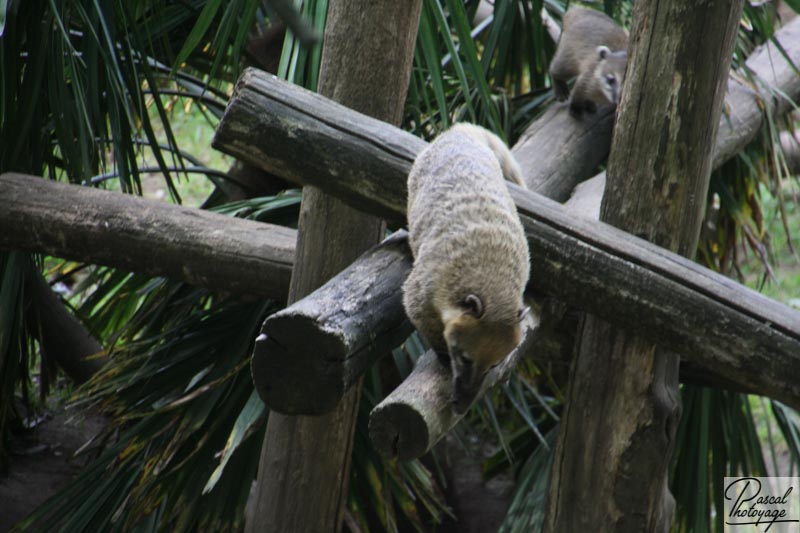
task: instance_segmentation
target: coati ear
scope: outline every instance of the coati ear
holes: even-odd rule
[[[518,311],[517,319],[520,322],[525,319],[525,317],[529,314],[530,310],[530,306],[526,306]]]
[[[610,49],[606,46],[598,46],[596,50],[598,56],[601,60],[605,59],[610,52]]]
[[[476,318],[481,318],[484,312],[484,308],[482,300],[478,296],[474,294],[470,294],[463,300],[462,305],[467,312],[468,313]]]

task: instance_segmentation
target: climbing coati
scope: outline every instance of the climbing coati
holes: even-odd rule
[[[555,55],[550,66],[550,71],[556,98],[560,101],[566,100],[569,95],[568,81],[577,76],[572,92],[569,105],[571,114],[578,117],[585,111],[595,112],[599,105],[619,103],[620,91],[626,70],[628,34],[613,19],[596,10],[579,7],[571,7],[564,16],[562,32]]]
[[[504,179],[523,185],[518,165],[504,143],[492,133],[474,125],[458,124],[439,136],[416,159],[408,177],[408,204],[409,240],[414,259],[413,268],[403,286],[403,301],[408,317],[443,362],[450,365],[453,378],[453,402],[455,411],[462,414],[473,402],[489,369],[504,359],[519,343],[523,334],[521,322],[527,311],[523,304],[523,292],[529,277],[529,253],[526,237]]]

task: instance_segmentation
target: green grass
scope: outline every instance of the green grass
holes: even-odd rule
[[[766,277],[766,268],[755,255],[750,253],[741,264],[741,269],[745,277],[745,284],[780,302],[800,309],[800,257],[796,254],[800,253],[800,186],[796,180],[789,180],[782,189],[783,199],[787,222],[788,236],[782,220],[778,200],[765,189],[761,190],[764,207],[764,221],[766,233],[770,235],[770,261],[774,274],[774,279]]]
[[[233,165],[234,159],[211,148],[211,142],[219,120],[205,111],[193,100],[170,96],[162,98],[173,133],[181,151],[205,166],[225,173]],[[213,183],[203,174],[195,172],[172,174],[183,205],[193,207],[199,207],[214,189]],[[141,172],[142,195],[147,198],[171,202],[167,185],[162,172]],[[167,137],[159,118],[155,106],[151,105],[148,110],[159,143],[163,146],[167,146]],[[157,162],[150,147],[142,147],[140,156],[139,169],[157,168]],[[104,186],[112,190],[121,190],[117,180],[108,180]],[[173,166],[173,162],[168,153],[164,152],[168,165]],[[186,161],[187,167],[192,164]]]
[[[226,171],[233,164],[233,159],[211,148],[211,143],[218,121],[213,117],[207,114],[192,100],[171,99],[164,98],[173,132],[181,150],[196,158],[206,166],[217,170]],[[196,173],[178,174],[176,186],[180,193],[183,205],[198,207],[213,191],[213,184],[205,175]],[[170,199],[162,174],[152,173],[143,175],[142,183],[144,196],[159,199]],[[166,136],[162,127],[156,127],[156,133],[160,142],[166,143]],[[149,110],[152,122],[160,126],[155,107],[151,106]],[[155,161],[148,149],[146,153],[146,166],[155,166]]]

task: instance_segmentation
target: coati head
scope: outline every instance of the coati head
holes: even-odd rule
[[[598,46],[596,50],[598,58],[594,73],[595,79],[598,81],[601,91],[609,103],[616,105],[619,103],[621,87],[625,76],[627,61],[627,52],[623,50],[621,51],[613,52],[606,46]]]
[[[491,368],[502,362],[521,341],[522,333],[522,322],[529,309],[521,306],[509,316],[502,316],[494,310],[487,310],[481,297],[475,294],[469,294],[454,308],[447,309],[443,314],[444,338],[448,348],[453,379],[453,402],[455,411],[460,414],[466,411],[479,391],[485,377]]]

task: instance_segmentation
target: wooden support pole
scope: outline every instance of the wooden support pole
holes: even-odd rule
[[[658,0],[635,4],[628,65],[608,168],[608,180],[600,219],[690,258],[694,256],[705,208],[715,142],[743,1],[717,2],[710,0]],[[644,329],[620,328],[609,323],[611,314],[597,312],[584,318],[572,370],[554,459],[543,531],[548,532],[593,530],[669,532],[674,512],[674,500],[667,487],[671,455],[680,414],[679,368],[681,344],[666,338],[655,344]],[[720,316],[698,317],[706,330],[723,329]],[[753,362],[766,353],[753,345],[746,359]],[[673,317],[680,322],[686,311],[675,307]],[[749,327],[745,338],[755,331]]]
[[[271,413],[267,423],[254,498],[254,514],[246,522],[247,532],[270,531],[291,533],[312,532],[335,532],[341,529],[346,499],[354,432],[361,387],[357,385],[350,388],[332,411],[320,417],[294,416]],[[320,71],[319,92],[352,108],[394,124],[401,121],[410,75],[422,0],[396,1],[333,0],[329,3]],[[318,288],[382,238],[386,228],[381,220],[358,211],[314,187],[305,187],[301,209],[296,262],[292,275],[290,301],[294,302]],[[292,158],[305,159],[305,155],[293,147]],[[338,158],[336,144],[331,147],[331,157]],[[319,173],[328,174],[328,168],[318,168]]]

